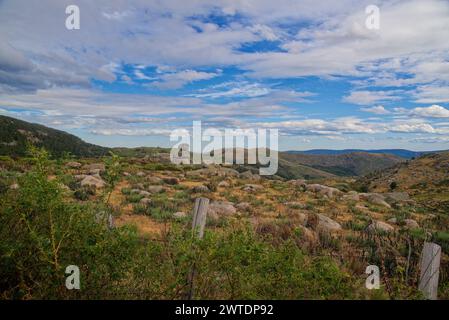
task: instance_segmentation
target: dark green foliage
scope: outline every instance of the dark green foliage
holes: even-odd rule
[[[81,157],[98,157],[107,154],[108,149],[103,147],[98,146],[87,143],[76,137],[70,134],[43,126],[0,115],[0,143],[0,155],[7,155],[15,157],[27,155],[27,145],[32,144],[40,147],[44,147],[52,156],[59,157],[65,157],[69,154]]]
[[[94,186],[85,186],[78,189],[74,192],[74,197],[79,200],[84,201],[88,200],[90,197],[96,194],[96,190]]]

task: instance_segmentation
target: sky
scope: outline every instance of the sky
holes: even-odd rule
[[[449,149],[449,0],[389,1],[342,0],[338,1],[294,0],[218,0],[214,1],[154,0],[79,0],[0,0],[0,114],[42,124],[74,134],[89,142],[105,146],[170,146],[169,135],[175,129],[191,129],[193,121],[201,121],[204,128],[279,129],[279,150],[335,149],[356,148],[366,149],[401,148],[415,150]],[[69,4],[78,6],[80,14],[80,30],[66,29],[66,8]],[[372,12],[365,12],[368,5],[379,7],[379,28],[366,27]]]

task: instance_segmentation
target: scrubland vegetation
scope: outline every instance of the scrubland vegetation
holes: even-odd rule
[[[92,159],[51,158],[45,150],[32,148],[30,156],[13,159],[3,156],[0,161],[0,299],[185,299],[189,292],[188,278],[194,264],[196,269],[194,299],[422,299],[417,289],[420,254],[424,240],[431,240],[443,246],[439,293],[440,299],[449,298],[448,271],[449,234],[446,227],[448,222],[447,214],[408,198],[392,200],[386,196],[382,198],[355,192],[361,186],[352,179],[330,179],[325,185],[297,180],[268,180],[250,172],[238,172],[239,168],[189,166],[177,167],[163,161],[163,153],[151,158],[108,156],[101,161]],[[191,230],[191,215],[194,199],[201,196],[211,199],[205,236],[199,241]],[[379,265],[381,272],[381,289],[368,291],[365,286],[365,268],[371,264]],[[65,268],[69,265],[78,265],[81,272],[81,290],[67,290]],[[108,218],[113,217],[112,227]]]

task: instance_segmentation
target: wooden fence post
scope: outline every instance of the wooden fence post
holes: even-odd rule
[[[438,281],[439,275],[439,270],[441,254],[441,247],[435,243],[425,242],[424,245],[421,257],[420,268],[421,270],[420,275],[420,279],[418,288],[424,295],[428,299],[433,300],[437,300]]]
[[[205,198],[197,198],[195,202],[195,204],[193,212],[193,216],[192,229],[194,233],[197,229],[198,234],[198,238],[202,239],[203,238],[206,221],[208,208],[209,206],[209,199]]]
[[[196,236],[200,239],[202,239],[204,235],[204,231],[206,223],[207,213],[209,205],[209,199],[205,198],[196,198],[193,212],[192,233],[198,232]],[[193,297],[194,293],[194,281],[196,273],[196,262],[194,262],[189,275],[188,278],[189,291],[187,297],[190,301]]]

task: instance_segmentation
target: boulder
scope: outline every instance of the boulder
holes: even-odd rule
[[[145,198],[147,197],[143,198],[138,202],[143,205],[147,205],[151,204],[152,200],[149,198]]]
[[[343,199],[351,201],[356,201],[356,202],[360,201],[360,197],[358,193],[354,191],[349,191],[347,194],[343,195]]]
[[[259,191],[263,189],[263,186],[254,184],[247,184],[243,187],[243,191],[250,192],[254,192]]]
[[[415,220],[411,219],[405,219],[404,222],[406,228],[411,229],[415,229],[419,228],[419,224]]]
[[[210,192],[209,188],[207,186],[201,185],[199,185],[194,187],[193,186],[192,191],[195,193],[206,193]]]
[[[394,227],[389,224],[385,222],[379,221],[374,221],[374,222],[370,224],[367,228],[367,231],[371,233],[384,232],[389,233],[387,232],[392,232],[394,231]]]
[[[136,173],[136,176],[140,177],[144,177],[146,174],[144,172],[140,171]]]
[[[214,176],[227,177],[236,177],[240,174],[235,170],[231,168],[220,167],[209,165],[211,166],[207,166],[204,168],[190,171],[186,172],[186,176],[191,177],[207,176],[208,177]]]
[[[161,184],[163,182],[161,178],[154,176],[147,176],[146,179],[150,184]]]
[[[77,169],[75,168],[79,168],[83,165],[81,163],[72,161],[67,163],[66,162],[66,166],[70,168]]]
[[[209,205],[208,212],[208,216],[209,214],[211,218],[217,218],[221,216],[229,216],[234,215],[237,211],[233,204],[234,203],[222,201],[214,201]]]
[[[140,190],[139,195],[146,197],[148,197],[152,194],[149,192],[145,191],[141,191]]]
[[[406,192],[389,192],[391,193],[387,193],[383,194],[386,202],[390,203],[391,204],[401,202],[408,202],[411,200],[409,194]]]
[[[218,171],[219,175],[218,173],[219,176],[228,177],[235,177],[239,176],[239,172],[237,170],[230,168],[220,167]]]
[[[316,193],[318,193],[329,198],[333,198],[337,196],[339,196],[343,193],[341,191],[335,188],[322,185],[318,184],[309,184],[311,185],[306,185],[306,190],[309,191]]]
[[[173,217],[179,219],[181,219],[187,217],[187,214],[184,212],[177,212],[173,214]]]
[[[84,179],[88,176],[84,174],[79,174],[81,175],[75,175],[74,178],[79,181]]]
[[[385,197],[381,194],[377,193],[361,193],[359,195],[361,199],[373,204],[386,207],[389,208],[391,208],[390,204],[389,204],[385,201]]]
[[[306,185],[306,180],[302,179],[297,179],[295,180],[289,180],[288,183],[289,184],[293,186],[298,187],[305,188],[307,184]]]
[[[158,186],[159,185],[155,186],[148,186],[147,191],[151,193],[151,194],[155,194],[164,192],[165,190],[162,186]]]
[[[104,164],[102,163],[92,163],[94,164],[89,164],[84,166],[85,169],[89,171],[93,170],[98,169],[102,172],[104,172],[106,169]]]
[[[319,214],[317,214],[318,220],[317,229],[318,231],[322,231],[333,232],[338,231],[342,229],[341,225],[337,222],[326,216]]]
[[[89,170],[89,175],[98,176],[100,175],[101,171],[100,169],[91,169],[93,170]]]
[[[230,185],[229,182],[225,181],[221,181],[218,185],[218,187],[226,188],[231,186]]]
[[[251,211],[251,205],[247,202],[242,202],[240,203],[239,203],[235,206],[237,210],[243,212],[247,212]]]
[[[92,176],[86,176],[80,183],[82,187],[85,186],[94,186],[97,188],[101,188],[105,187],[106,183],[100,178]]]
[[[244,179],[255,181],[257,181],[261,179],[261,178],[258,174],[254,174],[250,171],[249,170],[239,174],[239,178]]]
[[[342,229],[341,225],[337,222],[328,217],[321,214],[310,214],[307,218],[307,225],[311,227],[313,229],[319,232],[330,232],[328,233],[336,232],[340,231]]]
[[[175,177],[165,177],[162,179],[164,183],[171,185],[175,185],[179,184],[179,179]]]

